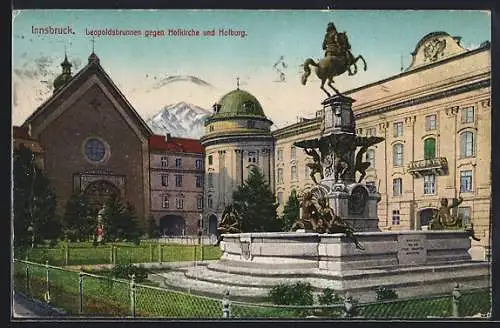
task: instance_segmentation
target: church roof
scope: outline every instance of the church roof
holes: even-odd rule
[[[196,139],[180,138],[160,135],[152,135],[149,139],[149,144],[150,150],[156,150],[176,152],[195,153],[204,154],[204,148],[201,144],[200,140]]]
[[[221,98],[218,103],[219,109],[211,118],[250,116],[261,117],[265,118],[264,112],[257,98],[248,92],[238,88],[228,93]]]
[[[147,137],[153,135],[152,131],[145,122],[139,115],[104,70],[100,64],[100,60],[94,52],[88,57],[88,64],[80,70],[77,74],[72,77],[62,86],[58,89],[29,116],[23,124],[22,127],[27,127],[41,115],[44,115],[59,106],[61,102],[85,83],[92,75],[96,75],[104,84],[108,86],[117,99],[136,124],[140,131]]]

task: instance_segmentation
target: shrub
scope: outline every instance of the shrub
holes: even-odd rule
[[[329,288],[325,288],[319,296],[318,299],[319,304],[324,305],[329,305],[340,304],[343,302],[343,298],[336,294],[335,294],[333,290]]]
[[[398,297],[397,293],[392,289],[387,288],[383,287],[378,287],[376,290],[376,297],[378,301],[386,300],[397,299]]]
[[[269,293],[270,298],[273,303],[279,305],[313,305],[313,300],[312,285],[309,283],[298,282],[294,284],[280,284],[276,286],[272,287]]]
[[[149,272],[146,268],[142,267],[135,266],[131,264],[117,264],[112,268],[111,272],[111,276],[118,278],[125,279],[130,279],[131,274],[135,274],[135,282],[140,283],[146,280]]]

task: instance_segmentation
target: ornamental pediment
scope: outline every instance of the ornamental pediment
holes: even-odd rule
[[[454,37],[445,32],[433,32],[422,38],[418,43],[412,55],[412,62],[407,70],[409,70],[426,65],[428,65],[440,61],[444,59],[458,55],[467,51],[467,50],[460,45],[461,37]]]

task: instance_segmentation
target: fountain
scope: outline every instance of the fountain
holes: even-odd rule
[[[471,232],[467,230],[442,230],[381,232],[378,226],[377,205],[381,198],[375,186],[362,182],[370,162],[363,162],[363,156],[369,147],[383,141],[383,137],[358,137],[355,132],[356,126],[352,108],[354,100],[341,94],[331,85],[333,76],[349,71],[353,63],[348,55],[336,52],[331,40],[348,40],[345,35],[339,39],[332,38],[329,33],[333,33],[330,24],[325,41],[325,58],[315,64],[311,59],[305,60],[303,80],[304,85],[310,73],[309,64],[315,65],[317,76],[323,81],[321,87],[329,96],[324,100],[320,138],[295,142],[296,146],[303,149],[315,161],[309,165],[315,186],[300,193],[301,213],[291,232],[239,233],[237,214],[230,207],[221,221],[220,247],[223,252],[220,260],[202,267],[187,269],[183,272],[165,274],[165,282],[171,286],[187,286],[204,294],[221,294],[230,286],[232,298],[260,300],[267,296],[270,288],[280,283],[309,282],[316,291],[328,287],[343,295],[347,292],[361,301],[375,301],[377,288],[382,287],[393,289],[402,297],[449,293],[457,281],[463,289],[489,286],[489,263],[472,261],[469,253]],[[331,96],[323,86],[326,80],[336,94]],[[322,180],[315,180],[318,173]],[[361,173],[357,181],[356,172]]]

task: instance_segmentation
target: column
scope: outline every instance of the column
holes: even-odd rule
[[[263,148],[261,152],[262,154],[262,162],[263,174],[266,178],[269,185],[271,185],[270,172],[270,152],[269,148]]]
[[[236,188],[243,184],[243,150],[241,149],[235,149],[236,159],[236,169],[234,178],[236,182]]]
[[[218,183],[219,188],[218,193],[218,197],[219,205],[223,208],[225,208],[225,199],[226,187],[225,183],[226,179],[225,174],[226,176],[225,163],[225,152],[225,150],[218,151],[219,158]]]

